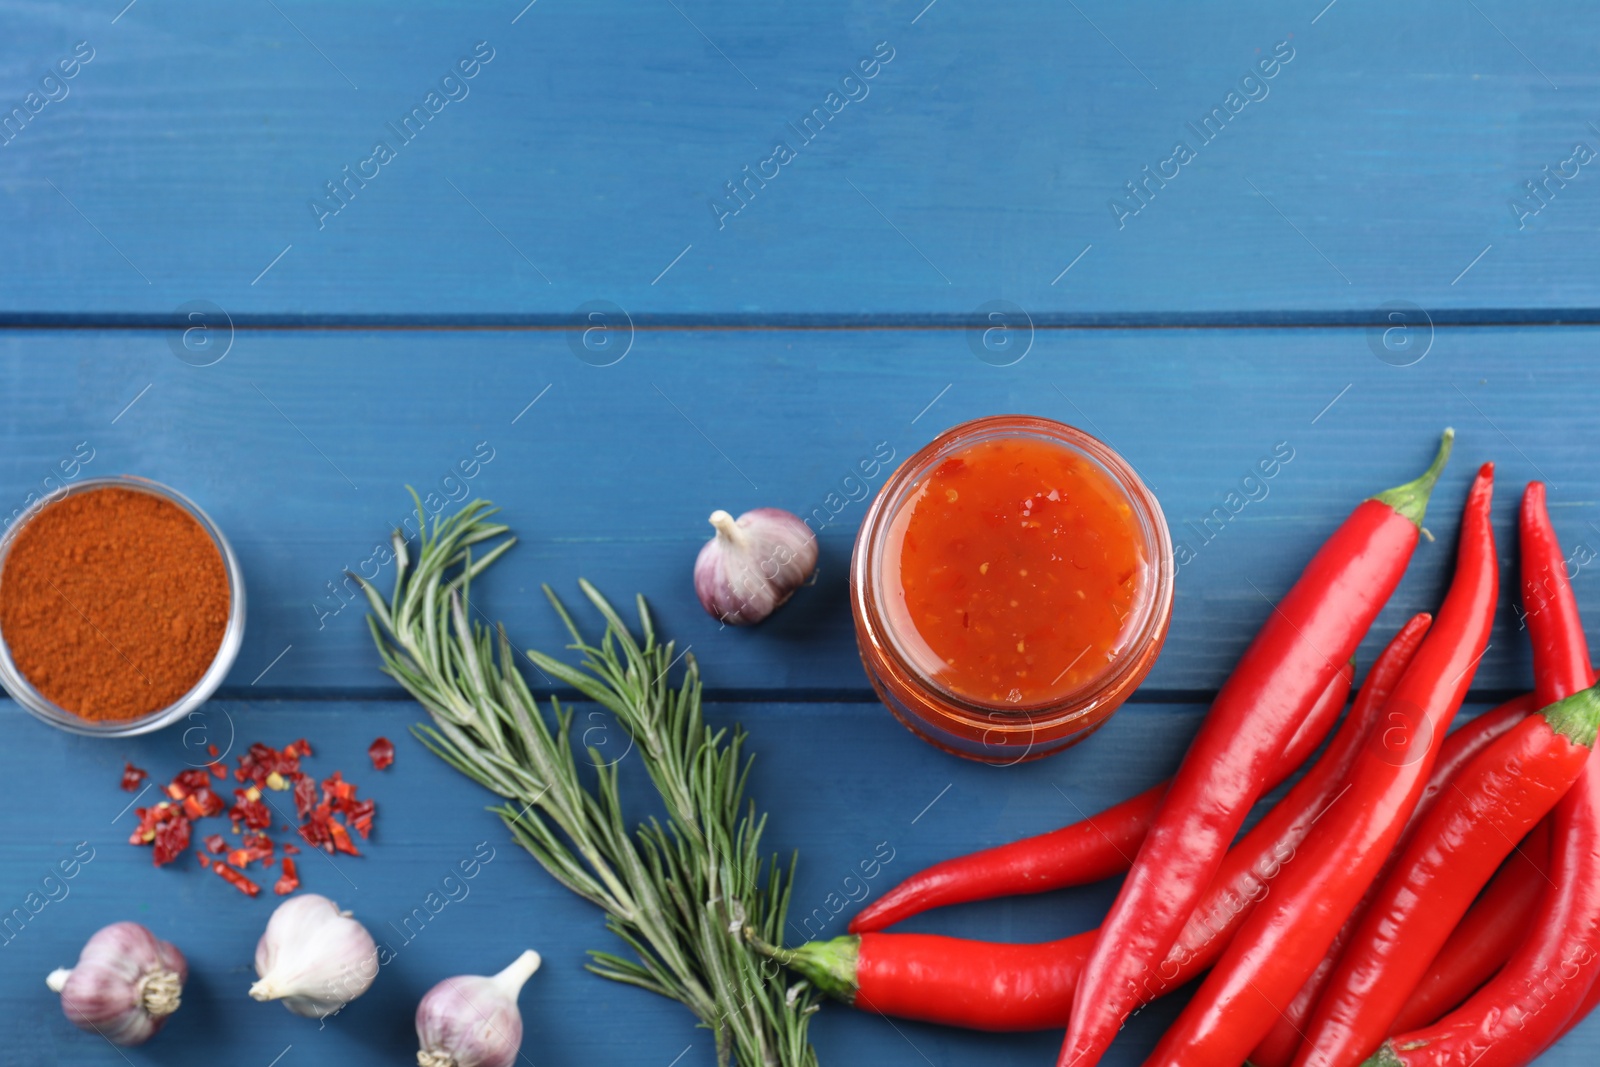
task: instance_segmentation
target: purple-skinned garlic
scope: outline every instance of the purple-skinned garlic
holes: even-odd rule
[[[62,1009],[69,1021],[81,1029],[99,1034],[116,1045],[133,1046],[149,1040],[180,1005],[182,988],[187,976],[186,958],[174,945],[160,940],[141,924],[125,921],[109,925],[93,935],[83,948],[75,967],[54,970],[46,979],[48,987],[61,995]]]
[[[417,1009],[415,1022],[420,1046],[417,1058],[419,1067],[511,1067],[517,1060],[524,1028],[517,1002],[521,988],[542,963],[539,954],[528,949],[502,971],[493,976],[459,976],[441,981],[424,996]]]
[[[813,576],[818,556],[818,541],[809,527],[795,514],[776,508],[756,508],[734,519],[727,511],[715,510],[709,520],[717,534],[701,548],[694,569],[695,590],[706,612],[719,620],[732,625],[752,625],[765,619]]]

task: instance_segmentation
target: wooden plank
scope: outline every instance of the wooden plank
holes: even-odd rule
[[[1577,1],[1520,8],[1503,0],[1382,5],[1234,5],[1226,19],[1190,5],[1022,4],[1007,7],[839,0],[784,11],[714,3],[471,6],[291,0],[239,10],[193,1],[107,8],[7,3],[0,101],[8,115],[81,40],[95,57],[21,120],[0,154],[0,208],[13,266],[0,281],[0,312],[8,322],[171,314],[190,300],[213,300],[237,316],[462,320],[567,318],[589,300],[613,300],[641,319],[862,321],[971,316],[997,298],[1022,306],[1038,320],[1170,321],[1174,314],[1256,322],[1374,316],[1388,300],[1409,300],[1442,314],[1593,319],[1600,304],[1589,238],[1600,218],[1587,167],[1573,161],[1534,198],[1522,186],[1599,144],[1600,89],[1588,74],[1599,13]],[[494,55],[409,142],[391,131],[482,40]],[[309,206],[382,140],[395,158],[370,164],[321,215]],[[1148,168],[1178,176],[1149,180],[1139,214],[1123,218],[1108,205]],[[827,98],[861,60],[875,71],[853,104]],[[1277,49],[1291,60],[1232,100],[1244,75]],[[736,180],[745,185],[738,215],[719,218],[710,205]],[[840,108],[814,137],[788,130],[825,104]],[[781,138],[796,154],[753,180]],[[1164,166],[1182,138],[1195,158]],[[1221,133],[1194,134],[1214,108]]]
[[[132,798],[116,788],[124,758],[166,777],[199,756],[198,734],[186,741],[175,731],[121,743],[72,738],[36,723],[9,702],[0,703],[0,719],[15,742],[0,753],[0,797],[9,812],[38,812],[39,797],[50,797],[47,834],[35,816],[9,819],[0,828],[0,906],[8,912],[41,887],[47,869],[85,840],[94,856],[0,947],[0,1042],[32,1064],[123,1064],[111,1046],[69,1027],[41,982],[50,968],[70,964],[81,940],[105,923],[129,917],[176,941],[189,956],[193,977],[182,1009],[165,1032],[132,1060],[168,1064],[267,1063],[291,1045],[282,1062],[397,1063],[411,1056],[411,1018],[416,998],[443,976],[496,969],[526,946],[540,950],[546,963],[522,996],[528,1057],[539,1064],[615,1063],[712,1064],[711,1044],[676,1005],[599,980],[581,970],[586,950],[613,946],[597,912],[555,885],[483,809],[490,798],[423,750],[405,731],[420,711],[406,700],[370,703],[216,702],[201,725],[223,745],[311,739],[318,774],[339,767],[380,803],[376,831],[362,859],[300,857],[304,888],[336,898],[395,950],[371,991],[325,1027],[247,998],[253,948],[275,898],[246,899],[192,865],[152,869],[148,853],[123,843],[134,816],[119,812]],[[1119,717],[1091,742],[1056,759],[1000,770],[952,759],[912,739],[887,717],[854,705],[715,705],[714,719],[746,721],[757,758],[754,795],[773,816],[766,839],[772,848],[801,852],[792,936],[840,934],[848,912],[835,903],[850,894],[874,896],[929,861],[1058,826],[1151,784],[1174,766],[1204,709],[1197,705],[1146,705]],[[982,1035],[877,1019],[832,1004],[816,1020],[814,1032],[822,1063],[1047,1063],[1059,1035]],[[970,906],[917,920],[910,928],[1011,941],[1046,940],[1092,926],[1116,888],[1107,884],[1038,897]],[[1136,1017],[1106,1061],[1114,1067],[1139,1063],[1178,1006],[1175,999]],[[447,903],[425,921],[404,921],[482,841],[493,854],[473,879],[452,882]],[[1600,1024],[1591,1019],[1541,1064],[1589,1063],[1600,1048]],[[380,733],[397,742],[398,762],[386,773],[371,770],[364,749]],[[873,855],[888,856],[875,879],[844,881]],[[636,756],[622,758],[625,781],[639,772]],[[706,655],[708,670],[728,657]]]
[[[1172,634],[1146,688],[1163,693],[1212,691],[1314,549],[1359,499],[1421,471],[1444,424],[1458,427],[1458,449],[1428,520],[1439,541],[1423,545],[1362,659],[1411,612],[1435,608],[1448,578],[1457,508],[1476,464],[1495,459],[1502,479],[1496,520],[1508,580],[1513,578],[1515,502],[1528,478],[1547,478],[1559,531],[1575,562],[1577,595],[1590,620],[1600,618],[1593,559],[1600,542],[1600,472],[1589,416],[1600,397],[1589,363],[1597,332],[1591,328],[1439,329],[1423,361],[1401,369],[1376,359],[1362,330],[1041,330],[1023,361],[1001,369],[978,360],[961,331],[638,331],[624,360],[604,369],[581,363],[558,331],[239,331],[225,360],[201,369],[179,362],[161,331],[9,331],[0,336],[0,491],[7,515],[66,465],[80,476],[129,471],[173,484],[209,510],[233,539],[248,576],[250,619],[231,690],[346,691],[381,687],[360,606],[339,583],[346,568],[376,573],[375,549],[412,508],[404,489],[494,499],[523,540],[479,591],[486,617],[506,620],[516,641],[549,649],[564,641],[538,589],[546,581],[568,595],[585,575],[618,601],[644,592],[668,632],[708,660],[707,684],[725,690],[867,692],[854,647],[844,572],[867,490],[848,477],[879,448],[902,460],[944,427],[978,415],[1022,410],[1078,424],[1118,446],[1153,485],[1191,561],[1180,569]],[[721,631],[693,599],[689,574],[711,510],[765,505],[836,516],[822,531],[821,577],[762,628]],[[1530,678],[1510,584],[1502,590],[1499,624],[1474,684],[1482,692],[1521,691]],[[1294,457],[1246,504],[1244,477],[1279,445]]]

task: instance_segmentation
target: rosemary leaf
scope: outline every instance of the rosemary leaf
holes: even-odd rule
[[[804,984],[785,989],[780,971],[748,946],[741,932],[746,926],[771,943],[780,942],[795,869],[760,850],[765,818],[745,796],[751,765],[742,728],[714,729],[703,721],[698,665],[659,642],[645,601],[637,597],[639,637],[594,586],[580,579],[580,590],[606,624],[598,644],[590,644],[567,609],[546,586],[545,593],[569,633],[578,666],[532,650],[526,656],[538,670],[612,712],[626,731],[665,807],[665,817],[630,823],[619,796],[619,768],[588,748],[589,773],[571,736],[572,712],[552,698],[547,716],[531,693],[503,627],[490,628],[474,619],[470,587],[514,542],[506,525],[490,521],[497,509],[481,499],[429,525],[417,500],[420,533],[414,558],[400,533],[395,535],[396,586],[388,599],[357,575],[372,608],[368,620],[385,671],[428,710],[433,723],[413,728],[424,745],[447,764],[505,799],[495,810],[515,839],[562,885],[606,911],[606,924],[636,959],[594,950],[587,968],[602,977],[679,1000],[713,1033],[719,1064],[746,1067],[817,1067],[806,1033],[819,998]],[[668,681],[681,658],[680,682]],[[505,537],[477,555],[472,548]]]

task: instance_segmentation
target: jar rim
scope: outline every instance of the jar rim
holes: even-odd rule
[[[988,732],[1014,732],[1019,729],[1066,728],[1076,721],[1088,720],[1113,697],[1141,681],[1165,637],[1173,598],[1175,566],[1171,534],[1158,500],[1126,459],[1099,438],[1066,423],[1031,415],[994,415],[963,422],[944,431],[902,463],[878,491],[863,520],[851,562],[852,604],[864,639],[870,637],[874,648],[944,716]],[[885,610],[881,558],[896,518],[925,473],[951,454],[979,442],[1004,437],[1030,437],[1062,445],[1093,461],[1132,509],[1148,560],[1136,610],[1142,613],[1117,656],[1096,677],[1067,693],[1032,704],[991,704],[963,695],[933,679],[906,653]]]
[[[103,489],[120,488],[149,494],[172,503],[196,521],[220,553],[227,578],[230,598],[228,619],[219,648],[204,674],[174,703],[126,720],[94,720],[69,711],[44,696],[17,667],[0,629],[0,685],[19,704],[36,717],[60,729],[86,736],[129,737],[159,730],[194,712],[213,695],[232,667],[242,643],[245,623],[246,597],[242,569],[229,541],[211,517],[188,497],[169,486],[137,475],[117,474],[85,478],[57,488],[24,508],[0,535],[0,583],[3,583],[4,566],[15,539],[44,509],[72,495]]]

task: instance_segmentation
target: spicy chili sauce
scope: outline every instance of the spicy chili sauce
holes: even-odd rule
[[[982,704],[1032,706],[1059,700],[1097,679],[1122,651],[1146,571],[1142,533],[1124,494],[1094,460],[1062,444],[1032,436],[1005,436],[978,441],[943,460],[920,480],[893,521],[883,555],[885,605],[904,652],[932,681],[958,696]]]

